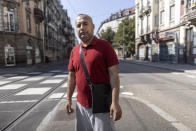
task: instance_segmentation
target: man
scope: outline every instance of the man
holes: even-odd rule
[[[73,48],[70,57],[68,68],[69,72],[68,81],[67,98],[66,109],[68,114],[73,113],[72,104],[72,97],[75,87],[77,87],[77,91],[78,95],[77,94],[76,113],[76,131],[113,131],[113,120],[116,121],[120,119],[122,114],[121,108],[119,104],[119,82],[118,69],[117,65],[119,64],[117,57],[114,50],[110,44],[106,41],[98,39],[94,36],[94,25],[92,21],[91,17],[85,14],[79,14],[75,22],[76,26],[76,30],[78,35],[81,40],[81,44]],[[93,115],[91,105],[92,107],[91,90],[87,83],[85,74],[82,66],[80,58],[79,49],[80,45],[81,45],[84,57],[88,72],[92,82],[97,83],[110,83],[112,88],[112,101],[110,109],[110,113],[94,113]]]

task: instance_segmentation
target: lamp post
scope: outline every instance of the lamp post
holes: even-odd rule
[[[125,50],[124,37],[124,23],[122,23],[123,25],[123,59],[125,60],[126,59],[125,54]]]

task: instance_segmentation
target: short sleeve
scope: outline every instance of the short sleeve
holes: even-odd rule
[[[115,51],[111,45],[110,43],[106,43],[106,45],[107,45],[105,49],[107,49],[105,51],[105,55],[107,67],[111,67],[112,66],[120,64],[119,63],[118,58]]]
[[[68,68],[69,71],[75,72],[75,70],[73,64],[73,49],[72,49],[69,61]]]

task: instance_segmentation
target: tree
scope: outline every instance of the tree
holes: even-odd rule
[[[98,33],[99,38],[105,40],[106,40],[113,45],[115,32],[110,28],[112,27],[108,27],[105,31],[103,29],[99,35]]]
[[[124,41],[125,49],[127,53],[127,55],[131,55],[135,54],[135,18],[134,18],[130,20],[129,19],[127,16],[124,20],[121,20],[123,21],[119,24],[117,32],[114,37],[114,46],[123,48],[123,25],[124,27]]]

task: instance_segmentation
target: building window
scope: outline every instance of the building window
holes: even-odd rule
[[[163,25],[164,23],[164,13],[165,15],[164,9],[162,12],[161,10],[160,17],[160,24]]]
[[[30,14],[28,12],[26,17],[27,27],[27,32],[31,33],[31,23]]]
[[[147,33],[151,32],[150,31],[150,16],[148,14],[147,19]]]
[[[141,34],[145,33],[144,32],[143,27],[143,19],[141,19]]]
[[[14,13],[13,9],[10,9],[10,11],[5,11],[4,16],[4,20],[5,26],[4,24],[5,30],[5,31],[12,32],[16,31],[15,30],[15,22]]]
[[[29,5],[29,0],[26,0],[26,5],[29,6],[30,4]]]
[[[156,15],[155,18],[155,26],[158,26],[158,15]]]
[[[39,2],[38,4],[38,0],[35,0],[34,2],[35,8],[38,8]]]
[[[173,6],[170,6],[170,21],[174,19],[175,13],[175,5],[171,5]]]
[[[36,24],[36,36],[39,38],[41,38],[40,28],[40,24]]]

